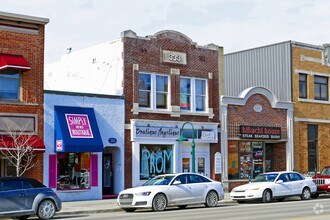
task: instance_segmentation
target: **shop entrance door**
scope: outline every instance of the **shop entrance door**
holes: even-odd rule
[[[207,157],[205,154],[201,153],[196,153],[195,156],[195,172],[200,174],[202,175],[209,176],[209,170],[207,165],[208,163]],[[192,169],[192,164],[191,155],[186,153],[184,154],[182,154],[182,167],[181,172],[193,172]]]
[[[103,154],[103,179],[102,183],[103,195],[109,195],[113,194],[113,176],[112,159],[112,154]]]
[[[274,144],[272,143],[265,143],[265,172],[270,172],[274,171]]]

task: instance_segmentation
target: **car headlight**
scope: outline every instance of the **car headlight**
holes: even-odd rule
[[[325,184],[330,184],[330,179],[325,179]]]
[[[149,191],[147,192],[143,192],[135,193],[136,196],[148,196],[152,193]]]

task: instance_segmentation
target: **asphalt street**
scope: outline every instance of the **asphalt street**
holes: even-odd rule
[[[330,199],[317,199],[315,200],[302,201],[298,200],[292,200],[281,202],[275,202],[267,204],[261,203],[256,203],[238,204],[234,203],[230,204],[219,204],[219,206],[214,208],[205,208],[203,205],[199,206],[187,207],[186,209],[170,208],[163,212],[153,212],[149,210],[140,210],[133,213],[127,213],[123,211],[107,213],[86,214],[61,216],[56,217],[55,219],[64,219],[68,220],[81,219],[103,219],[140,220],[153,220],[155,219],[160,220],[164,219],[195,220],[207,219],[208,220],[214,219],[253,220],[270,220],[274,219],[295,220],[326,219],[330,219]]]

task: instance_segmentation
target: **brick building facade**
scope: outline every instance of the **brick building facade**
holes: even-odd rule
[[[241,95],[235,98],[223,96],[221,103],[221,117],[222,121],[221,138],[221,151],[223,155],[224,165],[223,182],[226,189],[230,191],[234,187],[246,182],[260,173],[274,171],[280,171],[288,169],[292,166],[293,160],[293,139],[291,131],[293,126],[292,122],[293,116],[293,103],[279,102],[271,91],[263,87],[253,87],[243,91]]]
[[[294,170],[310,176],[316,171],[320,171],[325,165],[329,165],[330,148],[329,144],[330,134],[330,100],[329,96],[330,92],[329,82],[330,74],[330,59],[329,61],[330,47],[328,43],[320,46],[291,41],[279,43],[237,52],[225,55],[225,74],[226,82],[225,95],[228,96],[238,97],[242,91],[250,87],[258,86],[262,86],[272,91],[279,102],[292,103],[294,106],[293,117],[286,123],[292,123],[292,128],[288,128],[287,132],[292,132],[292,136],[288,133],[287,140],[293,136],[293,141],[292,145],[294,150],[293,154],[288,156],[288,148],[280,154],[278,152],[278,158],[283,158],[286,154],[286,167],[279,167],[288,170]],[[280,160],[278,163],[283,164]]]
[[[49,19],[9,13],[0,12],[0,109],[0,121],[1,147],[3,152],[11,147],[12,140],[8,136],[8,132],[24,131],[24,137],[31,138],[31,144],[36,153],[35,161],[38,161],[38,165],[23,175],[36,178],[42,182],[43,176],[43,144],[43,76],[44,54],[44,40],[45,26],[49,21]],[[14,175],[13,168],[4,157],[1,157],[0,164],[1,172],[1,176]]]
[[[212,178],[220,180],[220,175],[216,175],[214,171],[214,154],[220,151],[220,145],[218,141],[219,106],[219,84],[223,84],[223,52],[222,48],[212,44],[202,47],[191,41],[187,36],[175,31],[165,31],[159,32],[152,36],[139,37],[132,31],[122,32],[124,68],[124,94],[126,102],[125,119],[126,126],[125,139],[125,188],[137,185],[144,181],[143,175],[149,177],[166,171],[152,173],[149,168],[153,168],[149,159],[141,156],[144,152],[148,155],[156,152],[155,146],[173,156],[170,167],[166,172],[178,172],[191,171],[191,136],[189,142],[179,144],[176,140],[180,134],[160,137],[155,135],[140,134],[137,132],[147,128],[151,130],[160,129],[166,129],[176,132],[180,132],[184,122],[192,122],[196,133],[196,164],[199,160],[199,171]],[[163,103],[157,103],[161,101],[157,95],[158,81],[153,77],[161,77],[166,81],[163,92],[166,97]],[[197,96],[195,89],[198,83],[203,83],[203,92],[204,101],[198,103],[192,99]],[[188,80],[191,84],[188,92],[190,97],[189,101],[184,100],[182,91],[185,87],[181,84],[183,79]],[[203,139],[197,132],[209,132],[214,136],[209,140]],[[144,162],[148,173],[141,174]],[[150,87],[141,85],[141,81],[151,83]],[[144,92],[150,92],[149,98],[145,98]],[[183,129],[191,132],[191,127],[187,126]]]
[[[295,104],[294,117],[295,153],[295,169],[301,172],[306,173],[310,172],[321,171],[323,167],[330,164],[329,158],[330,156],[330,106],[330,63],[329,57],[330,47],[326,44],[322,46],[311,45],[299,43],[292,44],[292,74],[293,80],[292,84],[293,98]]]

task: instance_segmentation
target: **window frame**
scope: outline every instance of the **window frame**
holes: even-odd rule
[[[314,77],[314,99],[317,100],[328,101],[329,99],[329,77],[316,75]],[[326,81],[326,83],[316,82],[317,77],[318,78],[321,79],[325,79]],[[324,89],[325,86],[325,97],[322,93],[322,88]],[[316,90],[320,90],[318,91],[320,95],[321,96],[316,96]]]
[[[190,77],[185,76],[181,76],[180,79],[180,94],[179,92],[180,98],[180,110],[181,112],[200,113],[207,113],[208,111],[209,96],[208,91],[208,79],[204,78]],[[181,93],[181,79],[189,79],[190,81],[190,101],[191,105],[189,110],[182,109],[181,106],[181,94],[183,94],[187,95],[187,93]],[[196,81],[200,80],[198,81],[204,81],[205,83],[205,95],[203,95],[197,94],[197,85]],[[203,111],[198,111],[197,108],[197,96],[202,96],[206,99],[204,100],[205,110]]]
[[[139,108],[140,109],[149,110],[168,111],[169,111],[170,107],[170,76],[166,74],[157,73],[143,72],[139,72],[139,81],[140,79],[140,75],[142,74],[146,75],[150,75],[150,102],[150,107],[146,107],[140,106],[140,98],[138,98]],[[167,92],[161,91],[157,91],[157,76],[166,77],[167,79]],[[157,108],[157,94],[166,94],[166,108]],[[149,90],[140,90],[140,88],[138,88],[138,94],[140,94],[140,91],[149,91]]]
[[[307,94],[307,81],[308,79],[307,74],[301,73],[299,73],[299,98],[307,99],[308,95]],[[302,76],[306,78],[303,80],[302,81],[300,77]],[[304,94],[302,96],[301,90],[303,89]]]

